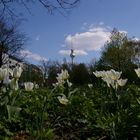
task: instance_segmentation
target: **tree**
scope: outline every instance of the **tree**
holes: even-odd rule
[[[134,50],[134,55],[132,57],[132,62],[138,66],[139,68],[140,66],[140,40],[138,40],[134,38],[134,40],[132,37],[131,41],[128,42],[133,46]]]
[[[50,61],[42,60],[41,59],[39,67],[41,70],[44,78],[47,77],[48,68],[49,62]]]
[[[58,61],[46,60],[41,60],[40,63],[41,64],[37,66],[41,69],[39,70],[41,70],[43,79],[42,78],[43,82],[43,86],[49,85],[47,86],[52,86],[52,84],[56,82],[56,78],[58,73],[60,72],[63,67]]]
[[[1,15],[5,14],[6,13],[12,16],[14,15],[18,15],[14,12],[13,7],[14,6],[12,5],[17,4],[24,7],[25,8],[30,12],[29,8],[30,9],[29,7],[28,7],[30,3],[39,3],[43,5],[48,11],[51,15],[53,12],[53,11],[57,11],[62,14],[67,11],[68,11],[76,6],[80,1],[81,0],[35,0],[37,1],[31,0],[0,0],[0,5]]]
[[[53,61],[49,60],[48,73],[47,85],[51,87],[53,83],[56,83],[57,81],[56,76],[57,78],[57,74],[61,72],[62,66],[58,61]]]
[[[41,69],[42,73],[43,81],[43,85],[45,85],[46,81],[47,76],[48,78],[48,73],[49,69],[51,66],[51,61],[46,60],[42,60],[41,59],[40,64],[38,67]]]
[[[35,65],[27,63],[24,63],[24,68],[22,74],[20,78],[20,83],[29,82],[30,81],[35,83],[39,85],[43,84],[42,83],[42,74],[40,68]]]
[[[70,81],[73,83],[78,85],[82,85],[90,83],[90,73],[89,75],[88,69],[84,63],[79,63],[81,64],[76,65],[78,64],[74,64],[72,68],[72,70],[70,74]]]
[[[128,78],[132,75],[134,75],[134,68],[137,66],[133,63],[132,58],[135,54],[134,50],[134,46],[135,46],[131,40],[132,39],[128,39],[127,34],[123,32],[120,32],[116,29],[115,28],[112,32],[110,37],[110,41],[109,41],[105,44],[105,48],[102,52],[102,54],[97,66],[97,67],[111,69],[111,68],[116,70],[118,71],[122,71],[127,78]]]
[[[126,33],[120,32],[116,29],[114,29],[111,34],[110,38],[110,42],[109,40],[105,45],[105,48],[102,52],[102,53],[99,63],[103,65],[107,66],[111,68],[113,68],[119,71],[123,71],[127,69],[128,67],[129,69],[131,65],[132,67],[132,63],[131,59],[134,54],[134,47],[130,43],[127,37]]]
[[[8,24],[7,22],[6,24],[6,20],[2,19],[0,19],[0,68],[3,64],[7,63],[7,55],[10,56],[10,55],[14,56],[18,56],[18,55],[20,51],[23,47],[25,43],[27,40],[27,39],[24,34],[19,32],[17,28],[17,24],[9,25]]]

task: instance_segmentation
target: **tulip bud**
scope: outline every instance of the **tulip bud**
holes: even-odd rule
[[[10,81],[10,88],[14,90],[18,90],[19,86],[18,85],[18,80],[14,78]]]
[[[40,88],[39,87],[38,83],[37,85],[36,83],[34,87],[36,88],[34,89],[36,89]]]
[[[24,84],[26,92],[27,91],[32,91],[32,90],[34,86],[35,85],[31,82],[25,82]]]
[[[16,67],[15,69],[14,67],[13,73],[13,77],[17,79],[19,79],[23,70],[22,69],[21,67]]]
[[[135,71],[138,77],[140,78],[140,68],[136,69],[135,70]]]
[[[120,85],[118,86],[125,86],[126,82],[127,84],[127,79],[120,79],[118,81],[117,79],[117,83]]]
[[[57,97],[60,103],[64,105],[67,105],[69,101],[64,94],[62,97],[60,96]]]
[[[4,79],[8,74],[8,69],[4,68],[0,68],[0,81],[4,80]]]
[[[91,88],[93,87],[93,84],[88,84],[88,87]]]

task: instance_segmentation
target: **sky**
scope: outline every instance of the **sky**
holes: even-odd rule
[[[66,17],[61,15],[60,13],[56,12],[52,15],[48,14],[47,10],[39,3],[29,5],[30,13],[25,9],[17,6],[15,10],[22,12],[22,15],[25,19],[21,25],[20,29],[26,33],[29,38],[29,40],[25,46],[25,50],[21,51],[21,55],[26,55],[26,60],[37,65],[42,59],[47,60],[57,60],[62,62],[65,57],[68,62],[71,62],[70,53],[70,49],[73,49],[76,56],[75,55],[74,61],[80,63],[85,62],[83,63],[88,63],[93,60],[97,60],[100,58],[101,52],[104,46],[104,43],[109,39],[110,33],[114,27],[121,31],[127,32],[129,38],[134,36],[140,39],[140,10],[139,6],[140,4],[140,0],[81,0],[80,4],[79,4],[73,9],[71,11]]]

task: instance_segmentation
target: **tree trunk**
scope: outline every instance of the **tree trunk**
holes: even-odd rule
[[[2,67],[3,63],[3,58],[4,48],[4,44],[5,43],[1,42],[0,47],[0,69]]]
[[[2,58],[2,54],[3,54],[1,50],[0,52],[0,68],[1,68],[3,63]]]
[[[1,43],[0,48],[0,69],[2,67],[3,63],[2,57],[3,53],[3,45]],[[2,87],[3,83],[3,81],[0,81],[0,87]]]

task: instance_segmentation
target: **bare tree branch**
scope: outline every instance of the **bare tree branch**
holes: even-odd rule
[[[24,48],[23,47],[25,43],[27,40],[27,39],[24,34],[19,32],[17,29],[17,24],[13,25],[10,25],[6,24],[6,22],[4,20],[0,19],[0,68],[1,66],[4,62],[3,58],[1,57],[5,54],[9,55],[16,56],[18,55],[20,50]]]
[[[81,0],[35,0],[37,1],[33,0],[0,0],[0,9],[1,11],[0,16],[4,16],[2,15],[7,14],[11,16],[12,17],[16,17],[18,16],[16,12],[13,10],[13,6],[14,4],[18,4],[22,6],[31,14],[30,7],[29,8],[29,3],[34,3],[32,4],[39,3],[41,4],[47,9],[48,13],[52,14],[55,11],[59,12],[60,14],[65,15],[68,11],[76,6],[77,6],[80,1]]]

